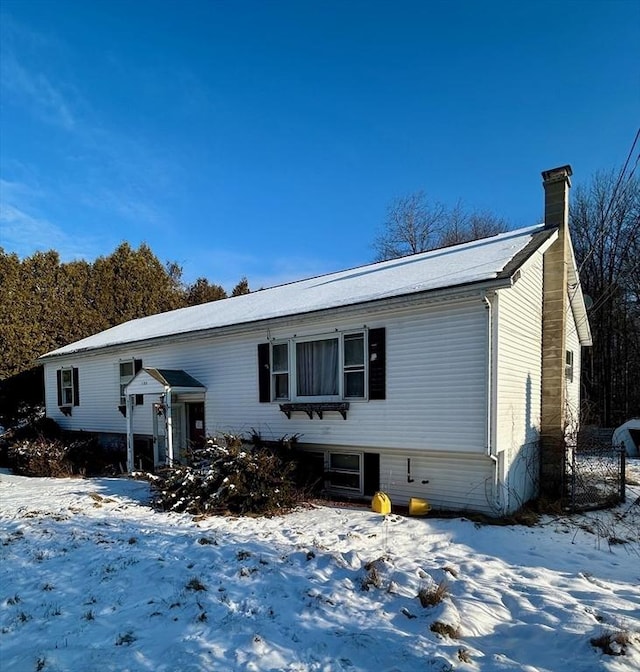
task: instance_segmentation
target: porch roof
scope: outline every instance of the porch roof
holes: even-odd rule
[[[142,368],[125,388],[125,394],[129,395],[134,394],[162,394],[168,389],[177,392],[186,392],[198,390],[206,390],[205,386],[189,374],[183,370],[146,368]]]

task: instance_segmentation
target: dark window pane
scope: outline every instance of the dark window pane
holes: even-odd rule
[[[272,350],[273,354],[273,371],[276,372],[280,371],[281,372],[288,371],[288,344],[284,343],[285,344],[278,344],[274,345]]]
[[[355,454],[350,454],[332,453],[330,456],[331,469],[338,469],[355,471],[359,471],[360,463],[359,455]]]
[[[364,386],[365,377],[363,371],[356,371],[352,372],[345,372],[345,387],[344,394],[346,398],[364,398],[365,394],[364,395],[365,385]]]
[[[134,373],[134,366],[132,361],[125,362],[120,362],[120,377],[123,378],[128,377],[132,377]]]
[[[332,486],[337,487],[359,490],[360,486],[360,478],[358,473],[331,473],[328,480]]]
[[[345,366],[364,366],[364,338],[362,334],[353,334],[344,336],[344,362]]]
[[[288,386],[288,374],[278,374],[274,375],[274,379],[275,389],[274,391],[275,399],[288,399],[289,395]]]

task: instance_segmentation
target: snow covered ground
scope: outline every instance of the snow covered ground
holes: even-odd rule
[[[125,479],[30,479],[2,473],[0,477],[0,668],[3,672],[58,671],[276,671],[434,671],[457,670],[580,671],[605,670],[620,672],[640,669],[640,486],[629,486],[627,503],[612,511],[543,519],[537,527],[479,525],[464,519],[409,518],[393,514],[385,518],[361,507],[313,506],[276,518],[212,518],[198,521],[187,515],[157,512],[148,507],[148,484]],[[590,639],[613,633],[625,633],[611,656],[590,645]],[[417,595],[443,582],[443,602],[423,608]],[[640,460],[632,460],[628,473],[640,483]]]

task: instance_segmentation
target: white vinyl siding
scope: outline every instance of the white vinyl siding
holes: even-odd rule
[[[580,383],[581,361],[581,348],[578,337],[573,311],[568,307],[567,323],[566,350],[572,353],[573,367],[573,374],[571,379],[566,378],[566,403],[567,423],[568,429],[571,433],[576,431],[579,423],[580,401]]]
[[[51,403],[51,394],[47,393],[47,414],[67,428],[104,432],[125,432],[126,422],[114,403],[113,390],[119,387],[117,360],[135,356],[142,358],[148,367],[183,369],[207,387],[205,416],[209,435],[223,432],[248,433],[253,428],[269,439],[298,433],[306,443],[348,446],[374,446],[409,449],[485,453],[484,435],[486,400],[486,311],[480,297],[468,300],[422,306],[420,310],[378,311],[373,320],[362,317],[309,317],[290,326],[271,326],[270,333],[275,340],[310,337],[338,330],[345,333],[354,333],[364,328],[386,327],[387,388],[385,401],[351,400],[346,422],[338,413],[326,413],[322,420],[294,412],[289,420],[280,410],[277,402],[261,404],[258,398],[256,344],[265,338],[266,328],[231,336],[212,335],[175,342],[161,341],[133,351],[76,354],[73,359],[81,364],[84,379],[91,382],[83,392],[82,412],[65,419]],[[151,434],[151,409],[146,405],[134,408],[134,432]],[[45,364],[47,389],[53,385],[55,405],[55,369],[60,366],[58,361]]]
[[[538,477],[537,444],[539,437],[541,407],[542,279],[542,254],[537,253],[522,267],[519,279],[511,289],[498,290],[497,295],[497,326],[498,341],[496,352],[497,360],[495,368],[497,375],[497,406],[494,418],[497,425],[495,435],[495,451],[500,454],[500,471],[502,498],[505,507],[516,508],[536,494]],[[508,497],[524,500],[509,504]]]
[[[126,433],[126,420],[118,407],[120,399],[120,356],[104,352],[91,355],[76,355],[68,360],[78,366],[82,384],[80,405],[73,408],[73,415],[66,418],[58,408],[56,401],[56,369],[61,365],[53,362],[45,363],[44,370],[46,415],[53,419],[65,429],[107,433]],[[151,409],[145,406],[134,406],[134,413],[136,434],[152,434],[152,422]],[[157,397],[153,398],[149,397],[149,401],[158,401]]]
[[[407,505],[411,497],[426,499],[436,509],[467,511],[481,511],[491,515],[497,512],[492,502],[493,462],[485,455],[465,455],[453,453],[414,454],[410,453],[383,451],[380,460],[381,489],[388,494],[394,504]],[[411,474],[414,482],[409,483],[407,477],[407,459],[411,459]]]

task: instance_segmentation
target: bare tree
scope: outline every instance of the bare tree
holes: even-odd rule
[[[583,396],[590,410],[587,420],[606,426],[615,426],[640,413],[640,296],[640,182],[632,176],[622,180],[613,171],[596,173],[588,185],[576,187],[572,198],[570,222],[576,258],[579,267],[583,291],[590,297],[589,319],[593,340],[593,347],[585,353],[585,365],[583,369]]]
[[[506,222],[491,213],[482,211],[467,211],[460,202],[451,208],[438,201],[430,201],[422,190],[394,199],[389,206],[383,228],[372,244],[378,261],[386,260],[447,246],[461,243],[496,234],[507,230]]]

